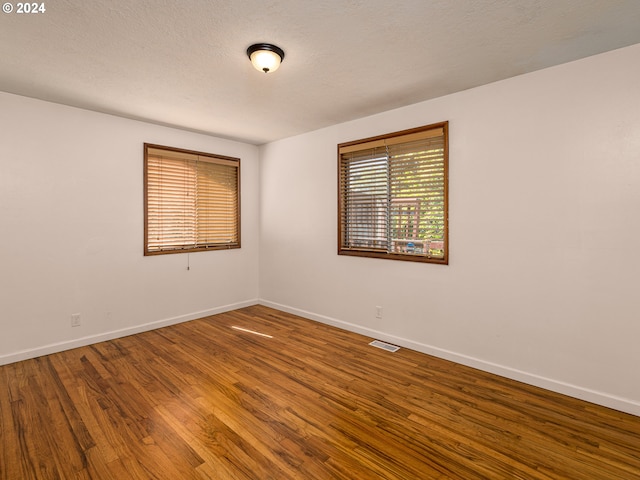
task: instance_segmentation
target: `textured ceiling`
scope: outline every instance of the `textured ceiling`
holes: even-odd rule
[[[45,0],[46,13],[32,14],[0,13],[0,90],[74,106],[259,144],[421,101],[640,42],[640,0],[328,0],[107,0]],[[285,49],[286,57],[279,71],[265,75],[253,69],[244,51],[255,42],[272,42]]]

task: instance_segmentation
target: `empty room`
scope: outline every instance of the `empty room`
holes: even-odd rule
[[[481,479],[640,480],[640,18],[638,0],[461,0],[353,1],[261,0],[52,1],[3,3],[0,25],[0,479],[474,480]]]

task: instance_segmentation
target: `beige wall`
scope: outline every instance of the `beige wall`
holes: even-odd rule
[[[640,44],[631,47],[265,145],[261,151],[261,219],[260,296],[267,304],[511,377],[635,413],[640,415],[640,384],[637,380],[640,330],[640,112]],[[447,120],[450,126],[450,266],[336,256],[336,144],[343,142]],[[384,307],[383,319],[375,319],[375,306]]]
[[[154,125],[147,124],[8,94],[0,93],[0,346],[0,364],[185,320],[255,302],[258,294],[258,208],[259,172],[257,147]],[[143,142],[161,144],[242,158],[242,249],[189,254],[190,271],[185,254],[143,257]],[[80,312],[82,326],[70,328],[70,315]]]

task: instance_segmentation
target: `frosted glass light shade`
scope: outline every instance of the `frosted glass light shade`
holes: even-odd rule
[[[281,61],[280,57],[276,53],[269,51],[264,50],[260,50],[253,53],[250,57],[252,63],[255,68],[260,71],[264,71],[265,73],[272,72],[278,69]]]
[[[262,44],[254,44],[247,49],[247,53],[254,67],[258,70],[267,73],[273,72],[279,68],[280,64],[284,57],[284,51],[278,47],[274,45],[264,43]]]

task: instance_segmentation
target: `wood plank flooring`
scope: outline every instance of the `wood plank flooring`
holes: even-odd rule
[[[255,306],[157,330],[0,367],[0,478],[10,480],[37,479],[256,479],[412,479],[520,479],[623,480],[640,479],[640,418],[549,392],[405,349],[393,354],[367,345],[371,339],[260,306]],[[267,334],[269,338],[233,329],[233,325]]]

